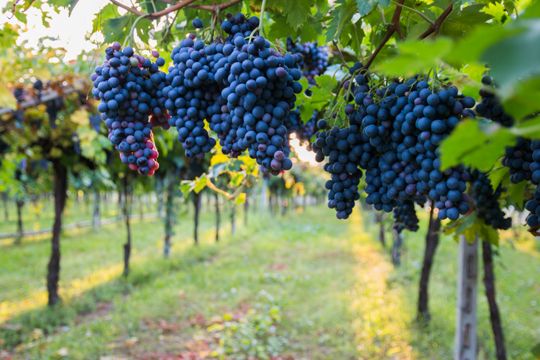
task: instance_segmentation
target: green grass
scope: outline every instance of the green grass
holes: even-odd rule
[[[454,326],[456,245],[451,239],[443,238],[436,258],[431,290],[432,324],[425,330],[413,323],[417,282],[423,247],[422,232],[407,235],[402,268],[394,269],[388,264],[388,257],[374,239],[376,229],[372,226],[373,239],[363,235],[363,228],[353,220],[345,222],[335,220],[331,211],[325,208],[311,208],[305,213],[273,218],[266,213],[253,213],[248,227],[242,226],[242,216],[238,216],[239,229],[235,237],[224,231],[220,244],[213,244],[213,215],[204,211],[201,225],[202,243],[198,248],[191,246],[192,223],[184,213],[175,229],[174,251],[169,260],[161,259],[162,224],[153,221],[134,224],[134,263],[129,278],[124,280],[111,270],[120,267],[124,229],[120,225],[107,227],[98,232],[88,231],[64,235],[61,283],[65,295],[75,294],[56,309],[35,308],[21,313],[0,327],[0,338],[5,348],[17,358],[57,358],[66,355],[73,359],[92,359],[108,355],[147,358],[152,355],[209,354],[216,343],[208,325],[218,323],[228,314],[247,319],[248,310],[270,301],[279,308],[282,319],[277,326],[277,334],[288,341],[283,354],[296,358],[325,359],[408,359],[451,359]],[[510,359],[533,359],[529,351],[538,340],[540,319],[537,301],[540,271],[539,253],[526,253],[503,246],[497,262],[497,284]],[[44,241],[3,248],[0,254],[0,300],[16,304],[44,289],[44,273],[49,244]],[[483,358],[493,358],[493,349],[483,290],[479,293],[480,337]],[[410,342],[413,355],[405,355],[403,340]]]
[[[22,209],[23,229],[26,232],[47,229],[51,229],[54,219],[53,201],[38,201],[36,202],[26,201]],[[92,220],[93,202],[91,196],[88,198],[83,198],[78,200],[70,197],[67,202],[64,217],[64,223],[68,224],[83,221],[88,221]],[[8,210],[8,220],[5,219],[4,210],[4,203],[2,202],[0,206],[0,234],[15,234],[17,231],[17,219],[16,206],[14,200],[9,200],[7,204]],[[106,205],[102,200],[101,214],[103,218],[111,218],[119,215],[119,208],[117,203],[109,200]],[[133,211],[135,216],[139,214],[140,206],[136,199]],[[155,204],[144,203],[152,206],[152,208],[146,207],[146,211],[155,211]]]

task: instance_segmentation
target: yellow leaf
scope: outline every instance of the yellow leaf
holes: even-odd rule
[[[235,204],[240,205],[245,203],[246,199],[246,193],[243,192],[238,195],[235,200]]]

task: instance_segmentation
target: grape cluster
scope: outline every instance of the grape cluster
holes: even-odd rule
[[[501,209],[498,200],[502,191],[500,187],[494,191],[492,187],[489,178],[484,174],[475,169],[471,174],[471,196],[476,205],[476,207],[479,218],[483,219],[485,223],[496,229],[507,229],[511,227],[511,218],[505,218],[505,214]]]
[[[357,125],[351,125],[350,127],[342,129],[335,127],[328,131],[321,133],[317,139],[314,147],[316,150],[318,160],[327,156],[329,161],[324,165],[324,170],[331,174],[331,179],[327,181],[325,186],[329,190],[328,197],[328,206],[336,210],[336,215],[338,219],[346,219],[352,212],[355,202],[359,197],[358,187],[362,172],[358,166],[358,158],[362,153],[362,145],[361,136]]]
[[[167,86],[162,90],[165,97],[165,106],[170,114],[169,125],[178,128],[178,139],[182,142],[187,158],[196,157],[201,158],[214,147],[216,142],[209,135],[205,127],[204,119],[208,117],[208,109],[218,95],[217,88],[210,70],[214,65],[215,46],[205,46],[202,40],[195,40],[193,36],[185,39],[174,49],[171,55],[174,65],[169,68],[169,72],[166,76]]]
[[[270,48],[270,43],[256,33],[260,20],[256,17],[246,18],[242,13],[227,17],[221,26],[228,35],[224,42],[214,42],[206,44],[191,34],[174,49],[172,54],[173,64],[166,77],[167,85],[164,89],[165,105],[171,115],[170,125],[175,126],[188,156],[201,156],[215,145],[215,140],[210,137],[204,126],[205,118],[209,123],[210,129],[216,133],[224,153],[235,157],[246,150],[265,171],[275,174],[293,167],[289,156],[288,136],[290,132],[290,112],[294,107],[296,96],[302,89],[298,81],[302,75],[297,64],[301,57],[289,54],[282,55]]]
[[[481,98],[481,102],[477,104],[475,109],[478,115],[489,119],[502,125],[502,126],[509,127],[513,126],[514,122],[513,117],[505,113],[499,98],[495,94],[493,89],[495,85],[492,78],[486,75],[481,79],[484,86],[480,91]]]
[[[522,181],[527,181],[531,180],[532,173],[531,172],[531,163],[533,162],[531,148],[531,141],[524,138],[518,138],[516,145],[505,148],[505,155],[503,159],[503,165],[509,168],[510,176],[510,180],[514,183],[518,183]]]
[[[155,62],[134,53],[132,47],[121,48],[120,44],[115,43],[106,49],[106,59],[102,66],[97,67],[92,77],[94,85],[92,92],[95,97],[101,101],[98,108],[109,131],[109,139],[120,153],[120,158],[131,170],[135,170],[144,175],[153,175],[159,166],[157,161],[158,153],[153,142],[152,126],[149,120],[150,116],[163,116],[165,111],[162,91],[165,86],[165,74],[158,69],[164,64],[164,60],[158,57]]]
[[[419,229],[419,220],[416,214],[414,203],[411,199],[398,204],[393,211],[394,222],[393,227],[400,234],[403,230],[407,230],[415,232]]]
[[[534,229],[538,229],[540,226],[540,187],[537,187],[534,193],[532,198],[528,200],[525,204],[525,209],[530,212],[526,219],[527,225]]]
[[[315,84],[315,77],[324,73],[328,65],[328,48],[325,46],[318,46],[318,44],[314,42],[309,42],[305,43],[293,42],[292,38],[287,38],[287,51],[288,51],[294,54],[299,54],[302,56],[302,60],[299,65],[303,72],[303,76],[305,76],[310,84]]]
[[[426,80],[416,77],[403,81],[395,80],[371,90],[368,81],[369,74],[363,73],[360,64],[350,69],[353,80],[352,86],[355,105],[348,105],[345,110],[349,118],[349,123],[356,125],[358,133],[363,136],[362,149],[357,155],[359,161],[353,164],[365,170],[367,203],[373,205],[375,209],[389,212],[405,201],[423,203],[429,198],[439,210],[438,215],[440,219],[456,220],[460,215],[469,212],[468,200],[464,193],[469,174],[464,167],[455,167],[441,172],[438,147],[442,141],[464,117],[473,117],[474,113],[471,109],[476,104],[472,98],[460,95],[456,87],[442,87],[437,90],[431,88]],[[324,133],[319,133],[319,137],[325,137]],[[318,154],[318,160],[322,160],[322,156]]]

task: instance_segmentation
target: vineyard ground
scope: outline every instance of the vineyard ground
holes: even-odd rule
[[[298,359],[450,359],[453,339],[455,294],[456,245],[451,238],[443,238],[436,258],[431,285],[432,324],[424,329],[414,322],[417,283],[423,248],[423,227],[418,234],[406,234],[402,267],[396,269],[390,264],[389,257],[376,240],[377,227],[369,222],[369,216],[356,213],[346,226],[334,218],[326,208],[314,207],[301,214],[290,213],[284,217],[273,218],[266,213],[251,213],[249,226],[243,226],[241,213],[237,219],[239,228],[234,237],[224,225],[221,244],[213,244],[213,215],[204,210],[201,225],[202,244],[197,249],[191,245],[192,223],[185,212],[175,228],[173,252],[169,260],[161,259],[162,224],[153,220],[134,224],[134,260],[129,280],[121,279],[121,245],[124,240],[124,229],[119,226],[106,227],[97,232],[90,230],[64,235],[61,286],[64,303],[59,309],[45,310],[44,274],[49,246],[47,241],[32,242],[18,246],[4,247],[0,253],[0,322],[0,358],[13,355],[17,358],[155,358],[183,355],[209,356],[215,350],[219,325],[226,319],[248,320],[252,311],[269,304],[278,308],[281,319],[276,328],[276,337],[287,342],[285,355]],[[496,264],[499,303],[502,311],[510,359],[532,359],[531,349],[540,337],[540,306],[538,302],[540,267],[539,248],[532,246],[511,246],[504,244]],[[493,358],[493,349],[485,299],[481,290],[479,300],[481,358]]]

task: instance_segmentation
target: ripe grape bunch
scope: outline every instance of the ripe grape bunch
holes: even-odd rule
[[[141,175],[153,175],[159,166],[157,160],[158,154],[153,141],[152,126],[149,120],[150,116],[157,118],[166,116],[160,92],[165,85],[165,74],[158,69],[165,61],[154,53],[157,58],[155,62],[134,53],[133,49],[129,47],[122,49],[119,43],[115,43],[106,49],[106,59],[102,66],[97,67],[92,77],[94,85],[92,93],[97,99],[101,100],[98,109],[109,131],[108,137],[111,142],[120,153],[120,159],[132,170],[138,171]]]
[[[474,113],[471,109],[475,104],[473,99],[459,94],[457,88],[450,86],[441,86],[437,89],[433,89],[428,82],[420,77],[416,77],[403,81],[394,80],[371,89],[369,85],[369,74],[362,72],[361,63],[350,69],[354,80],[352,86],[355,105],[350,104],[344,109],[349,119],[349,127],[359,143],[359,152],[354,154],[357,160],[348,165],[352,169],[353,165],[366,171],[366,201],[377,209],[389,212],[405,201],[423,203],[430,198],[439,210],[438,215],[440,219],[456,220],[459,216],[469,211],[468,200],[464,193],[469,174],[463,167],[457,167],[441,171],[438,147],[441,142],[464,117],[473,117]],[[322,153],[317,155],[318,161],[328,156],[331,163],[330,152],[324,149],[326,133],[322,132],[318,135],[321,140],[315,143]],[[342,158],[353,151],[344,150]]]
[[[414,203],[410,199],[399,204],[393,211],[394,222],[393,227],[400,234],[403,230],[407,230],[415,232],[419,229],[419,220],[416,214]]]
[[[167,85],[164,90],[165,105],[171,114],[170,125],[175,126],[188,156],[200,156],[211,149],[215,143],[204,127],[204,120],[208,120],[210,128],[217,134],[224,153],[234,157],[246,150],[265,171],[275,174],[293,167],[289,155],[288,136],[291,130],[287,126],[290,111],[294,108],[296,96],[302,89],[298,81],[302,75],[297,64],[301,57],[288,54],[282,55],[270,48],[270,43],[258,33],[259,20],[256,16],[248,19],[242,14],[227,17],[221,26],[228,35],[224,42],[215,41],[208,44],[191,34],[174,49],[172,54],[173,64],[167,76]]]
[[[299,54],[302,56],[302,60],[299,64],[303,72],[303,76],[307,78],[309,83],[313,85],[315,84],[315,76],[318,76],[324,73],[328,65],[328,48],[325,46],[318,46],[318,44],[314,42],[309,42],[305,43],[293,42],[292,38],[287,38],[287,51],[288,51],[294,54]]]
[[[477,104],[475,109],[478,115],[484,117],[500,124],[506,127],[511,127],[514,123],[514,119],[505,112],[499,99],[494,92],[495,85],[493,79],[489,76],[485,75],[482,79],[482,83],[485,87],[480,90],[480,94],[482,98],[481,102]]]
[[[505,218],[505,214],[501,209],[498,200],[502,191],[500,187],[494,191],[491,185],[489,178],[483,173],[477,170],[473,170],[471,176],[472,180],[471,187],[471,196],[476,205],[477,211],[479,218],[483,219],[485,223],[496,229],[509,229],[511,226],[511,218]]]

